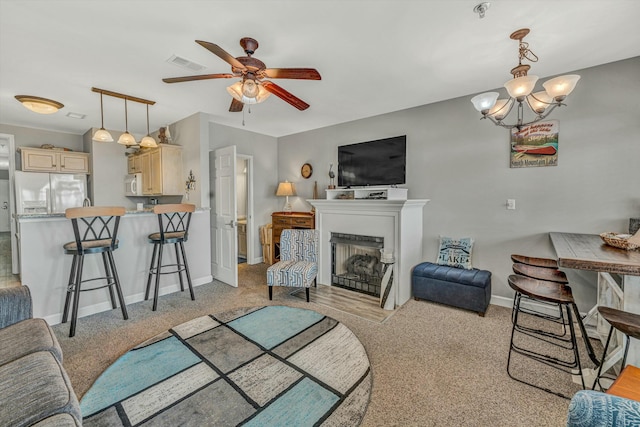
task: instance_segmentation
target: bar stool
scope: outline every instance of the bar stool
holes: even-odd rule
[[[608,349],[613,333],[614,329],[624,334],[626,339],[624,347],[624,354],[622,360],[621,369],[625,368],[630,342],[630,337],[640,341],[640,315],[604,306],[597,306],[598,314],[611,325],[603,352],[602,358],[595,381],[592,387],[595,391],[596,384],[604,391],[599,379],[602,378],[602,371]]]
[[[512,254],[511,258],[514,263],[518,263],[523,264],[530,265],[538,267],[547,268],[558,269],[559,267],[558,262],[554,259],[547,258],[531,257],[524,255],[516,254]]]
[[[155,273],[155,282],[153,306],[152,310],[156,312],[158,299],[160,279],[161,275],[178,273],[181,291],[184,291],[184,284],[181,272],[185,273],[192,300],[195,300],[189,269],[183,243],[188,240],[188,231],[192,214],[195,210],[195,204],[163,204],[154,206],[153,211],[158,216],[159,232],[148,235],[148,241],[154,245],[145,294],[145,300],[148,300],[149,296],[152,277]],[[175,249],[176,263],[162,265],[163,248],[165,244],[173,244]],[[176,267],[171,271],[161,271],[166,267]]]
[[[63,312],[62,323],[66,323],[72,294],[73,300],[70,332],[69,336],[73,338],[75,334],[79,304],[79,294],[83,291],[89,291],[108,287],[113,310],[117,308],[113,287],[115,287],[124,320],[129,319],[112,252],[118,248],[117,233],[120,219],[125,213],[124,207],[95,207],[70,208],[65,211],[66,218],[71,219],[75,240],[67,243],[63,246],[65,254],[73,255],[71,270],[67,287],[67,292]],[[105,276],[82,280],[84,261],[84,254],[102,254],[102,259],[105,272]],[[104,279],[106,284],[82,290],[82,283]]]
[[[560,270],[551,268],[537,266],[530,264],[514,263],[512,267],[514,273],[531,278],[553,282],[566,285],[569,283],[568,279],[565,273]],[[548,306],[552,306],[559,311],[557,315],[548,314],[533,308],[521,308],[521,311],[534,316],[541,317],[560,323],[565,324],[565,320],[563,315],[557,304],[551,304],[541,301],[536,302]],[[514,313],[512,309],[512,321]],[[514,307],[515,305],[515,295],[514,297]],[[525,295],[524,298],[529,299]],[[566,333],[566,327],[564,332]]]
[[[508,375],[515,380],[547,392],[569,399],[570,397],[516,377],[511,373],[511,357],[514,352],[533,360],[571,374],[573,369],[578,368],[583,388],[585,388],[582,373],[576,335],[572,317],[573,306],[575,305],[570,286],[518,275],[510,275],[508,281],[511,288],[516,292],[514,320],[512,328],[507,368]],[[545,330],[519,325],[518,318],[521,311],[520,306],[522,295],[538,301],[543,301],[558,305],[560,310],[564,310],[569,328],[569,337],[565,338]],[[514,337],[516,332],[524,333],[529,336],[543,341],[565,350],[569,350],[573,354],[571,358],[561,359],[555,356],[520,347],[514,344]],[[580,316],[576,322],[581,323]]]

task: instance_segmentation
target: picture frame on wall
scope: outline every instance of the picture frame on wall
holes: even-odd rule
[[[522,127],[519,131],[516,127],[511,130],[510,155],[510,168],[516,168],[557,166],[558,158],[559,120],[549,120],[535,123]]]

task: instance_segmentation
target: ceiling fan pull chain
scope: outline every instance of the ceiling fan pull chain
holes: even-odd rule
[[[242,126],[245,126],[245,112],[243,108],[242,113],[243,115]]]

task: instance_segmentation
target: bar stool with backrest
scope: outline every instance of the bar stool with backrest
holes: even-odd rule
[[[73,255],[71,270],[67,287],[67,292],[63,312],[62,323],[66,323],[72,295],[73,297],[70,337],[75,335],[79,302],[80,291],[89,291],[108,287],[113,310],[117,308],[113,287],[115,288],[122,311],[123,318],[127,321],[128,317],[125,303],[112,252],[119,247],[117,237],[120,218],[126,213],[124,207],[95,207],[81,207],[65,209],[65,217],[71,220],[74,233],[75,240],[67,243],[63,246],[65,254]],[[106,276],[82,280],[85,254],[102,254],[102,261]],[[104,280],[104,284],[82,290],[82,283]]]
[[[580,361],[577,339],[572,317],[575,304],[570,286],[519,275],[510,275],[508,279],[509,285],[516,293],[514,309],[515,310],[507,366],[508,375],[515,380],[545,391],[568,399],[570,397],[517,377],[511,371],[511,359],[514,352],[538,362],[554,367],[571,375],[574,368],[579,371],[583,389],[585,388]],[[564,310],[569,328],[569,337],[563,338],[546,330],[526,327],[519,324],[519,317],[521,313],[520,304],[523,295],[534,300],[548,302],[559,306],[560,310]],[[516,331],[541,340],[572,353],[572,357],[562,358],[517,346],[514,342],[514,338]],[[581,321],[579,315],[576,320],[580,325]]]
[[[194,204],[161,204],[154,206],[153,211],[158,216],[159,232],[148,235],[148,241],[154,245],[145,294],[145,300],[148,300],[153,275],[155,274],[155,282],[153,306],[152,310],[156,312],[159,292],[160,276],[168,274],[178,274],[181,291],[184,291],[183,272],[185,273],[192,300],[195,300],[184,244],[188,239],[188,232],[192,213],[196,210]],[[174,244],[176,259],[176,264],[162,264],[163,247],[168,244]],[[169,271],[162,271],[163,268],[176,268]]]
[[[632,313],[605,306],[597,306],[598,314],[611,325],[603,352],[602,358],[595,381],[592,387],[594,390],[597,384],[603,390],[605,390],[601,384],[599,379],[603,378],[602,373],[606,358],[607,352],[615,329],[625,335],[626,340],[624,347],[624,352],[621,366],[621,370],[625,368],[629,347],[631,337],[640,341],[640,314]]]

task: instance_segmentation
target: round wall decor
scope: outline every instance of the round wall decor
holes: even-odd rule
[[[307,179],[312,175],[313,169],[310,163],[306,163],[302,165],[301,170],[301,174],[303,178]]]

